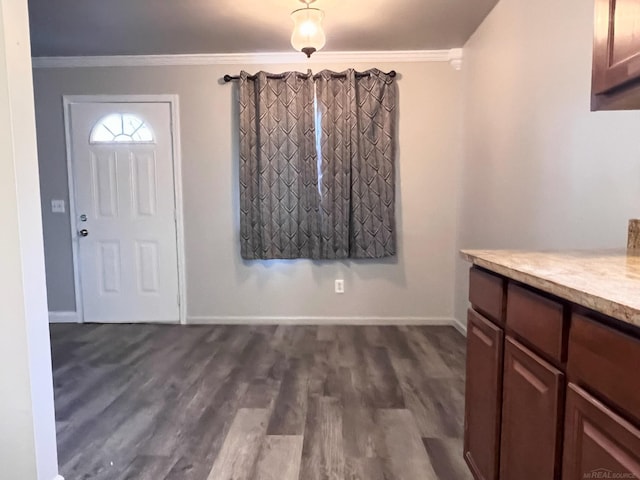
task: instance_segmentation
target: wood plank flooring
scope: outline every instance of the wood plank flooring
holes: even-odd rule
[[[111,325],[51,325],[59,461],[62,475],[69,480],[449,480],[471,479],[462,459],[465,339],[451,327],[208,326]]]

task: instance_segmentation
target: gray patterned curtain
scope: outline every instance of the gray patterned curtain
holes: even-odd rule
[[[260,72],[253,76],[241,71],[239,89],[240,133],[240,210],[241,256],[246,259],[273,259],[312,258],[316,259],[379,258],[395,255],[395,153],[396,87],[393,78],[376,69],[361,74],[352,70],[341,73],[324,71],[315,76],[315,95],[314,77],[294,72],[277,75]],[[316,135],[317,114],[321,131]]]
[[[395,222],[395,153],[396,87],[393,78],[376,69],[371,70],[362,75],[351,69],[339,75],[325,70],[316,76],[316,89],[319,113],[321,117],[321,258],[378,258],[396,255]]]
[[[294,72],[276,76],[260,71],[254,78],[242,71],[239,86],[240,134],[240,204],[241,256],[246,259],[318,258],[320,254],[319,235],[319,205],[318,176],[314,119],[314,88],[312,75],[304,75]]]

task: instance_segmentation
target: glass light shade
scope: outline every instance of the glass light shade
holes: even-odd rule
[[[326,38],[322,26],[324,14],[321,10],[314,8],[304,8],[293,11],[291,15],[295,25],[291,38],[291,43],[294,49],[305,53],[309,58],[314,52],[323,48],[326,42]]]

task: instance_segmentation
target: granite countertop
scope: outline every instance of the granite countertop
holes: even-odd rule
[[[474,264],[591,309],[636,326],[640,327],[640,250],[628,252],[624,249],[616,250],[554,251],[475,250],[462,250],[462,256]]]

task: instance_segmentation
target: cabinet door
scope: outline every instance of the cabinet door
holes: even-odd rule
[[[500,472],[502,479],[535,480],[546,479],[551,480],[559,478],[560,470],[560,438],[564,374],[508,336],[505,343]]]
[[[500,419],[502,384],[503,330],[484,318],[473,310],[469,310],[468,318],[466,387],[464,457],[476,480],[496,480],[498,474]]]
[[[603,94],[610,91],[640,77],[640,0],[596,0],[596,17],[594,43],[593,80],[593,95]]]
[[[567,392],[565,431],[565,444],[563,458],[563,480],[582,480],[586,478],[640,478],[640,430],[611,411],[606,406],[577,386],[570,383]]]

